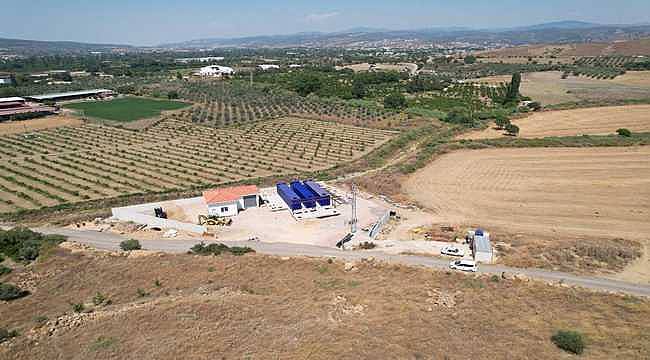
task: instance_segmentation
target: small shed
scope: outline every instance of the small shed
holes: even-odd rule
[[[203,192],[203,196],[208,209],[208,214],[213,216],[228,217],[236,216],[241,211],[250,208],[259,207],[259,192],[257,186],[253,185],[246,185],[233,187],[215,189]]]
[[[490,239],[490,234],[481,229],[477,229],[474,234],[472,242],[472,249],[474,260],[481,263],[493,263],[493,250]]]

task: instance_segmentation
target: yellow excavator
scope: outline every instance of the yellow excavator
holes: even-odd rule
[[[220,217],[212,215],[199,215],[198,218],[198,224],[200,225],[215,226],[229,226],[232,224],[232,220],[233,219],[229,218]]]

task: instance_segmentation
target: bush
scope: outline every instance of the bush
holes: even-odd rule
[[[4,328],[0,328],[0,343],[2,343],[10,339],[11,338],[18,336],[18,332],[14,330],[10,331]]]
[[[190,249],[189,253],[191,254],[207,256],[208,255],[213,255],[217,256],[223,253],[230,253],[236,256],[240,256],[248,253],[252,253],[256,251],[248,247],[234,247],[230,248],[226,245],[219,243],[215,243],[207,245],[202,242],[195,245]]]
[[[0,276],[5,275],[11,273],[12,269],[3,265],[0,265]]]
[[[376,247],[376,244],[372,242],[362,242],[361,244],[360,242],[359,248],[364,250],[368,250],[373,249]]]
[[[72,308],[75,313],[80,313],[84,312],[85,308],[85,305],[82,303],[74,303],[70,305],[72,306]]]
[[[141,245],[138,240],[132,239],[128,240],[125,240],[120,243],[120,248],[124,251],[140,250],[142,249]]]
[[[29,291],[23,290],[13,285],[9,284],[0,283],[0,300],[9,301],[21,298],[29,295]]]
[[[616,131],[618,135],[625,137],[630,137],[632,136],[632,132],[628,129],[624,128],[620,128]]]
[[[6,231],[0,229],[0,252],[16,261],[30,262],[38,258],[44,248],[56,245],[66,240],[66,237],[59,235],[44,235],[26,228],[17,227]]]
[[[518,135],[520,130],[519,127],[511,123],[509,123],[506,127],[505,129],[509,135],[513,136],[517,136]]]
[[[582,354],[585,348],[584,341],[582,334],[578,332],[574,331],[567,331],[561,330],[551,337],[552,342],[561,349],[576,354]]]

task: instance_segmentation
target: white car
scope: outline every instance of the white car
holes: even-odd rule
[[[441,254],[446,255],[454,256],[463,257],[465,254],[464,250],[451,245],[452,246],[446,246],[441,249]]]
[[[477,264],[475,261],[469,260],[455,260],[450,263],[450,268],[456,270],[471,272],[477,272],[478,268]]]

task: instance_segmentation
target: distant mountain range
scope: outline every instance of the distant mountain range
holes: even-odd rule
[[[337,32],[326,33],[322,32],[307,32],[285,35],[269,35],[232,38],[210,38],[158,45],[154,48],[175,49],[205,49],[229,47],[266,48],[283,48],[298,47],[321,48],[369,48],[386,46],[391,47],[414,47],[453,42],[480,44],[515,45],[554,43],[562,44],[569,43],[608,42],[650,37],[650,24],[608,25],[577,21],[559,21],[528,26],[492,29],[476,29],[464,27],[438,27],[410,30],[394,30],[366,27],[359,27]],[[140,47],[118,44],[93,44],[63,41],[41,41],[0,38],[0,55],[4,53],[26,55],[74,53],[81,54],[96,51],[100,52],[121,51],[138,51],[152,49],[151,47]]]
[[[634,39],[650,36],[650,24],[632,25],[607,25],[577,21],[559,21],[529,26],[494,29],[475,29],[464,27],[446,27],[409,30],[392,30],[361,27],[338,32],[328,33],[313,32],[284,35],[273,35],[232,38],[210,38],[159,45],[164,48],[190,48],[249,47],[253,48],[308,47],[368,47],[390,45],[402,41],[412,43],[459,42],[482,43],[503,43],[514,45],[545,43],[562,43],[607,42],[618,40]]]
[[[43,41],[15,39],[0,38],[0,55],[4,52],[22,55],[62,54],[82,54],[95,51],[100,52],[107,52],[116,49],[134,49],[134,47],[129,45],[105,44],[95,44],[66,41]]]

